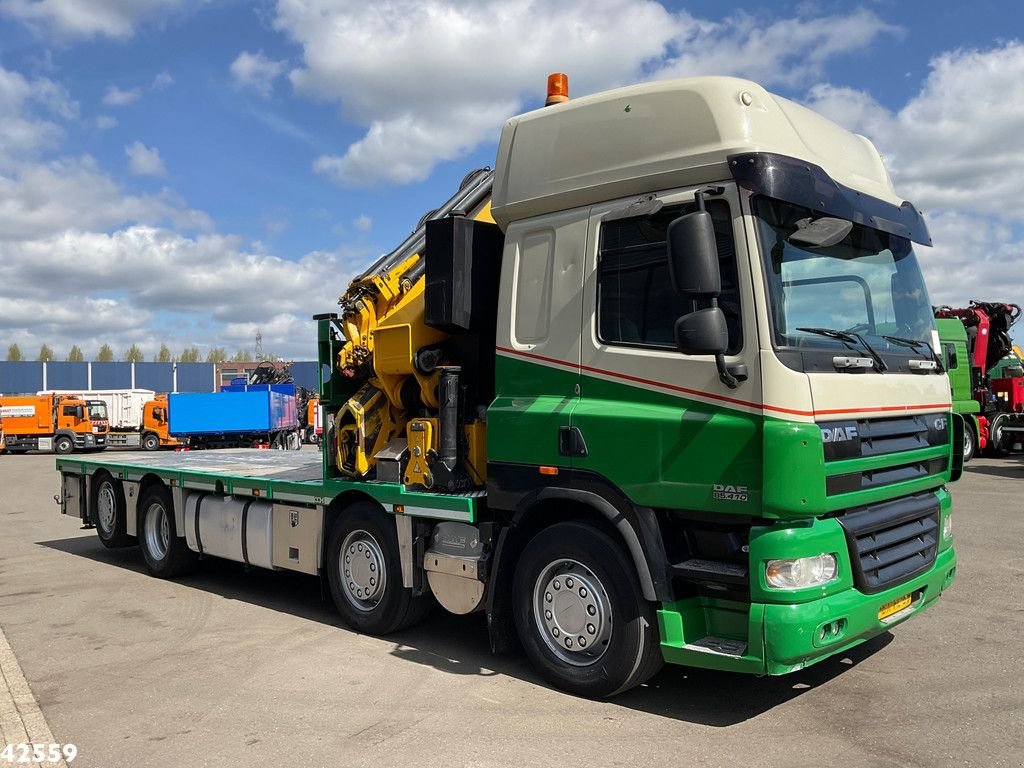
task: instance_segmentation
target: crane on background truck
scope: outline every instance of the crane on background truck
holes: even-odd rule
[[[436,604],[453,613],[484,613],[495,652],[520,644],[545,680],[576,694],[605,698],[643,683],[664,663],[765,675],[802,669],[891,629],[935,603],[956,576],[949,483],[961,474],[962,419],[950,411],[949,383],[929,344],[936,328],[913,244],[931,244],[920,213],[897,195],[872,143],[751,82],[732,78],[697,78],[638,85],[568,101],[563,75],[549,80],[549,107],[509,119],[501,135],[494,170],[477,170],[399,246],[350,282],[335,312],[316,317],[323,437],[321,453],[242,450],[59,460],[62,511],[94,525],[104,546],[138,545],[152,575],[173,578],[207,556],[324,576],[343,621],[363,633],[386,634],[416,623]]]
[[[956,344],[956,338],[965,339],[970,383],[965,378],[960,388],[970,392],[969,396],[954,396],[965,414],[969,414],[965,430],[964,459],[969,460],[977,449],[983,449],[991,455],[1002,456],[1024,441],[1024,372],[1005,365],[1007,356],[1016,353],[1017,349],[1010,336],[1010,330],[1021,314],[1021,308],[1016,304],[970,300],[968,308],[941,306],[934,309],[941,337],[945,336],[948,344]],[[947,353],[947,366],[953,386],[957,385],[956,369],[964,367]],[[950,322],[958,323],[963,327],[949,326]]]

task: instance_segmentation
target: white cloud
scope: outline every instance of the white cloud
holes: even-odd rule
[[[236,83],[240,86],[250,88],[265,97],[269,96],[277,79],[283,74],[286,68],[286,62],[271,60],[261,50],[254,54],[243,50],[230,65],[230,71]]]
[[[540,104],[547,73],[559,70],[570,72],[570,92],[578,95],[643,79],[722,71],[756,76],[762,83],[791,85],[810,82],[831,57],[862,50],[880,35],[896,31],[868,10],[768,23],[740,13],[719,23],[701,21],[684,12],[672,13],[655,0],[488,0],[456,4],[439,0],[398,0],[386,4],[339,0],[278,0],[275,25],[303,48],[303,66],[288,74],[297,92],[339,104],[345,117],[365,127],[367,133],[340,153],[324,154],[313,168],[342,182],[369,184],[379,181],[403,183],[425,179],[438,162],[456,159],[486,141],[496,141],[503,121],[511,114]]]
[[[989,51],[961,50],[944,53],[931,61],[931,71],[920,92],[895,112],[888,111],[864,92],[822,85],[811,90],[808,105],[874,140],[883,153],[900,192],[925,211],[949,209],[972,210],[985,214],[994,212],[1009,219],[1024,220],[1024,211],[1018,203],[1024,193],[1024,155],[1018,149],[1024,126],[1024,43],[1012,42]]]
[[[72,100],[64,87],[48,78],[29,79],[20,73],[0,67],[0,167],[9,162],[57,145],[63,133],[62,128],[54,120],[73,120],[78,114],[78,103]]]
[[[148,147],[138,140],[129,145],[125,147],[125,153],[129,159],[129,166],[132,173],[136,175],[149,176],[161,176],[167,173],[158,150],[154,148]]]
[[[213,233],[209,216],[191,208],[169,188],[155,194],[135,195],[124,191],[90,156],[39,159],[28,153],[0,159],[0,307],[0,335],[30,351],[45,343],[62,352],[75,343],[90,354],[107,342],[119,353],[135,342],[151,355],[165,342],[177,350],[198,340],[202,347],[251,345],[250,325],[263,327],[265,349],[290,357],[309,358],[315,351],[315,332],[307,318],[314,312],[331,310],[350,273],[371,256],[368,250],[311,253],[296,262],[241,247],[241,238]],[[75,117],[78,108],[58,85],[48,80],[31,80],[0,67],[0,126],[23,125],[35,136],[31,145],[39,153],[57,144],[60,127],[38,116]],[[137,142],[124,149],[136,172],[157,173],[164,169],[157,150]],[[44,143],[38,134],[45,129],[53,134]]]
[[[930,72],[919,92],[895,112],[885,108],[866,92],[820,84],[809,91],[808,105],[873,140],[884,155],[898,193],[924,211],[936,247],[920,251],[933,302],[964,305],[969,298],[1024,303],[1024,275],[1019,267],[1020,254],[1024,251],[1024,211],[1018,202],[1024,198],[1024,154],[1018,150],[1024,130],[1024,44],[1014,41],[990,50],[958,50],[941,54],[930,63]]]
[[[768,22],[742,11],[718,23],[696,22],[687,25],[683,33],[672,44],[680,53],[669,57],[657,73],[659,77],[683,77],[713,74],[747,77],[767,86],[800,86],[820,75],[827,61],[833,57],[864,50],[880,36],[901,34],[899,28],[886,23],[870,10],[858,9],[847,15],[794,18]]]
[[[162,71],[155,76],[150,88],[157,91],[166,89],[175,83],[174,77],[168,72]]]
[[[103,103],[109,106],[124,106],[132,103],[139,99],[141,95],[141,90],[137,88],[124,90],[114,85],[108,87],[102,99]]]
[[[105,230],[133,223],[161,224],[166,223],[184,229],[209,229],[212,225],[205,213],[188,208],[179,197],[167,190],[155,195],[126,195],[112,179],[100,170],[93,159],[87,156],[25,165],[8,174],[0,173],[0,243],[34,240],[53,236],[65,231]]]
[[[235,237],[212,234],[192,238],[158,227],[132,226],[110,233],[65,231],[39,240],[0,243],[0,302],[14,307],[0,321],[5,338],[27,339],[24,349],[45,341],[55,346],[79,343],[83,348],[101,337],[117,349],[147,338],[160,345],[148,324],[153,312],[176,313],[185,325],[206,323],[205,338],[209,346],[251,345],[256,329],[262,330],[265,348],[289,357],[306,358],[315,353],[315,332],[309,319],[316,312],[331,311],[349,275],[371,255],[366,250],[311,253],[297,261],[244,251]],[[62,297],[61,305],[81,308],[85,299],[93,302],[86,305],[100,311],[84,325],[75,311],[63,313],[45,308],[55,294]],[[194,338],[166,329],[172,347],[182,346]],[[114,299],[90,295],[109,291],[113,286],[119,295]],[[113,280],[96,287],[96,275],[112,276]]]
[[[89,38],[100,36],[123,39],[133,36],[137,25],[143,20],[180,9],[189,4],[188,0],[0,0],[0,14],[16,19],[43,33],[51,33],[68,38]]]

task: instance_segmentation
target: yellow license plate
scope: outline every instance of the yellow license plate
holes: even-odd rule
[[[898,612],[911,605],[912,600],[912,596],[908,594],[902,597],[884,604],[878,609],[878,619],[882,620]]]

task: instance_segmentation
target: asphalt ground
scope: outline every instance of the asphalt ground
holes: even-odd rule
[[[74,768],[226,766],[662,766],[1024,766],[1024,460],[975,460],[954,488],[955,538],[960,558],[957,581],[935,606],[885,635],[838,658],[778,679],[668,667],[648,684],[608,702],[592,702],[564,694],[542,684],[521,655],[490,656],[483,616],[454,617],[440,612],[423,624],[387,639],[362,636],[341,626],[316,577],[245,570],[239,565],[208,559],[198,573],[173,583],[148,577],[138,548],[109,551],[74,519],[61,516],[52,498],[58,487],[52,455],[0,456],[0,640],[5,635],[56,741],[78,746]]]

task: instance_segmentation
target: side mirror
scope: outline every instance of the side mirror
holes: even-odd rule
[[[716,306],[697,310],[677,319],[675,326],[676,345],[683,354],[700,355],[719,355],[724,353],[728,347],[728,328],[724,312]]]
[[[674,219],[667,227],[667,241],[670,278],[675,291],[689,298],[705,298],[716,297],[721,291],[721,283],[716,239],[711,214],[705,210],[699,210]]]

